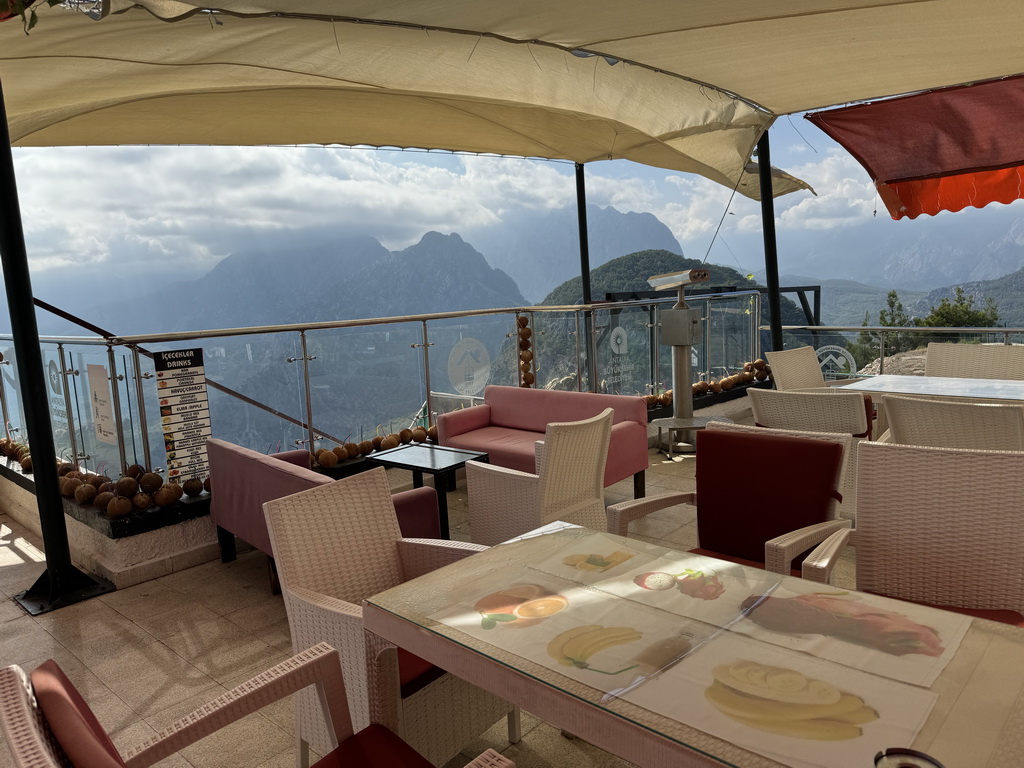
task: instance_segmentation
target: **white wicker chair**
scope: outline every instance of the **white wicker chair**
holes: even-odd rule
[[[837,443],[843,447],[843,459],[839,485],[843,501],[837,506],[836,519],[856,520],[856,447],[857,441],[852,434],[767,428],[754,425],[745,425],[720,421],[708,422],[707,429],[714,431],[722,430],[726,431],[799,437]]]
[[[839,553],[849,542],[856,547],[856,589],[928,604],[973,609],[1023,612],[1024,604],[1024,531],[1019,504],[1024,495],[1024,452],[983,451],[861,442],[858,448],[858,518],[856,530],[839,532],[819,546],[803,563],[804,578],[827,583]]]
[[[883,400],[889,426],[889,442],[897,444],[989,450],[1024,450],[1024,406],[1013,404],[992,404],[887,395]]]
[[[121,756],[90,709],[56,663],[47,662],[29,674],[16,665],[0,669],[0,725],[12,753],[15,768],[92,768],[121,765],[137,768],[153,765],[261,708],[305,688],[314,687],[322,706],[319,713],[336,752],[322,762],[332,765],[358,763],[361,768],[422,768],[425,761],[379,725],[354,735],[347,704],[338,652],[327,644],[318,644],[231,690],[169,726]],[[514,768],[514,763],[490,749],[469,764],[475,768]]]
[[[836,440],[795,436],[768,429],[729,430],[710,426],[697,434],[696,493],[673,493],[614,504],[607,508],[608,531],[627,537],[629,523],[650,513],[680,505],[696,506],[699,549],[691,551],[753,565],[763,563],[766,570],[789,575],[794,559],[838,531],[849,527],[850,521],[836,519],[846,435]],[[743,477],[742,490],[735,483],[738,475]]]
[[[925,364],[925,376],[963,378],[1020,380],[1024,379],[1024,346],[996,344],[946,343],[928,343]]]
[[[748,389],[747,394],[750,399],[754,421],[759,426],[780,429],[851,434],[859,439],[869,437],[871,430],[864,394],[856,392],[826,391],[783,391],[760,389]]]
[[[556,520],[560,520],[603,531],[606,523],[603,481],[614,412],[610,407],[593,418],[575,422],[548,423],[544,441],[536,444],[536,475],[473,461],[466,463],[470,534],[475,543],[490,545],[497,544]]]
[[[452,675],[443,674],[410,695],[402,697],[399,664],[420,661],[389,646],[368,665],[361,604],[364,598],[479,551],[484,547],[462,542],[401,538],[384,468],[376,469],[263,504],[286,607],[294,648],[324,640],[341,651],[352,721],[360,729],[374,718],[389,726],[434,765],[442,765],[504,715],[508,715],[510,742],[519,740],[518,708]],[[328,737],[316,715],[316,697],[304,692],[297,697],[296,732],[304,756],[308,744],[321,753]]]
[[[792,349],[766,352],[765,357],[771,370],[771,376],[776,390],[785,391],[832,387],[854,379],[845,379],[826,382],[815,349],[809,346],[804,346]]]

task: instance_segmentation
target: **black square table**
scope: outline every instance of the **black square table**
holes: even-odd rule
[[[410,443],[367,455],[364,460],[372,465],[409,470],[413,473],[413,488],[423,487],[423,473],[430,473],[434,478],[434,487],[437,492],[441,538],[450,539],[447,498],[447,492],[450,486],[454,488],[455,472],[471,460],[489,462],[488,453],[451,448],[430,443]]]

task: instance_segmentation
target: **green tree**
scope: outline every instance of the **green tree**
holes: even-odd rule
[[[903,328],[915,325],[906,312],[895,290],[890,290],[887,296],[887,307],[879,312],[879,326]],[[915,348],[918,344],[913,334],[907,333],[886,333],[884,335],[886,354],[894,354]]]
[[[967,294],[962,287],[957,286],[954,291],[954,296],[952,301],[947,297],[943,298],[937,307],[933,306],[929,315],[916,321],[917,325],[923,327],[994,327],[999,319],[998,311],[994,299],[986,298],[984,308],[978,309],[974,308],[975,298],[972,294]]]
[[[878,345],[876,337],[866,330],[860,332],[856,340],[849,343],[846,348],[852,353],[856,361],[858,370],[863,368],[877,358],[878,354]],[[870,325],[870,312],[866,311],[862,326],[866,327]]]

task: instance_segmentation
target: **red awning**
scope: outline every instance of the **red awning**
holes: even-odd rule
[[[814,113],[804,116],[847,149],[867,169],[893,219],[958,210],[967,206],[982,207],[991,202],[1008,203],[1024,196],[1024,76],[1013,77]]]

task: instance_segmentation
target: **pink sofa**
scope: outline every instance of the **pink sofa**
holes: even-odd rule
[[[318,485],[334,482],[331,478],[310,469],[310,453],[302,450],[266,455],[220,439],[211,438],[206,442],[213,489],[211,496],[211,518],[217,527],[222,563],[234,560],[236,555],[235,536],[271,557],[272,588],[276,590],[272,559],[272,550],[263,510],[263,503],[299,492]],[[440,527],[436,492],[431,488],[425,487],[395,494],[392,496],[403,538],[440,538]]]
[[[491,464],[531,473],[535,472],[535,441],[542,440],[548,423],[576,421],[592,417],[609,407],[615,410],[604,480],[605,487],[633,475],[635,498],[644,496],[645,472],[649,462],[646,405],[642,397],[637,397],[488,385],[484,391],[484,404],[439,415],[436,420],[439,444],[448,446],[487,452]]]

